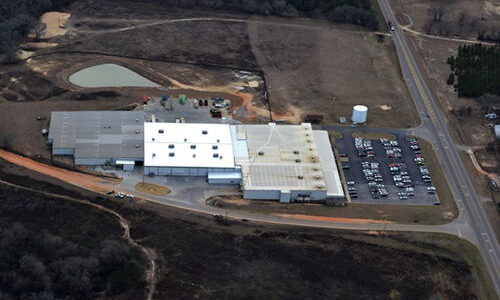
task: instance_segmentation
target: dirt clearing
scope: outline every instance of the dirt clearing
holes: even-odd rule
[[[66,21],[72,16],[68,13],[58,12],[48,12],[43,14],[40,18],[40,22],[46,24],[46,29],[42,33],[41,38],[47,39],[66,34],[67,30],[65,26]]]

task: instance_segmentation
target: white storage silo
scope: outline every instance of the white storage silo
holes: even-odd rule
[[[353,123],[365,123],[367,118],[367,113],[368,109],[366,106],[362,105],[355,105],[353,108],[352,114],[352,118],[351,119]]]

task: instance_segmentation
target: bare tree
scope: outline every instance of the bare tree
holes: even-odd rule
[[[443,16],[444,16],[448,9],[446,5],[442,3],[435,3],[431,5],[428,10],[428,14],[432,16],[433,21],[438,23],[441,22]]]

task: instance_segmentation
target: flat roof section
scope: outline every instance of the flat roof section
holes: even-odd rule
[[[338,169],[332,149],[330,139],[327,131],[313,130],[313,133],[317,148],[326,184],[327,190],[327,197],[334,197],[336,198],[345,197]]]
[[[60,112],[52,112],[51,116],[49,132],[49,139],[53,140],[52,149],[75,149],[75,158],[143,158],[143,136],[144,112],[140,111],[62,111]]]
[[[144,149],[144,165],[151,167],[192,167],[215,168],[233,168],[235,167],[231,134],[229,125],[225,124],[204,124],[182,123],[144,123],[145,132]]]
[[[243,177],[243,189],[248,190],[326,190],[326,185],[311,125],[306,123],[299,125],[278,125],[271,123],[267,125],[236,125],[237,129],[242,137],[244,131],[248,147],[249,158],[247,163],[242,163]]]

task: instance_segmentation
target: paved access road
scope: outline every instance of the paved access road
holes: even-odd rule
[[[446,120],[440,111],[417,65],[401,28],[387,0],[378,0],[379,5],[386,20],[391,22],[395,27],[391,34],[396,47],[403,75],[423,123],[415,131],[427,137],[435,147],[437,154],[460,210],[461,220],[465,222],[461,226],[472,233],[493,281],[497,294],[500,295],[500,248],[498,242],[486,215],[480,200],[475,191],[454,143],[447,128]]]

